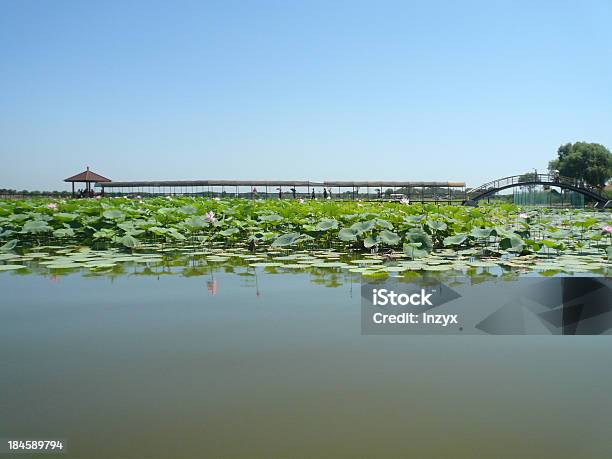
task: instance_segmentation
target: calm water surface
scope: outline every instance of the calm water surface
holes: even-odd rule
[[[294,457],[505,457],[608,458],[612,451],[612,347],[607,336],[361,336],[359,282],[312,279],[307,273],[247,276],[220,272],[211,277],[152,276],[86,277],[79,273],[58,277],[0,273],[0,437],[62,438],[68,442],[65,457],[83,458]]]

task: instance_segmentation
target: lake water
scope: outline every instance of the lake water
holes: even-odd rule
[[[0,438],[56,438],[66,440],[65,458],[309,457],[509,457],[610,457],[612,414],[612,348],[608,336],[363,336],[361,330],[359,280],[351,276],[314,277],[306,273],[245,276],[223,271],[203,276],[87,276],[81,273],[59,276],[0,273]]]

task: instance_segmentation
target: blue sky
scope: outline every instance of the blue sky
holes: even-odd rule
[[[519,1],[323,2],[81,1],[22,0],[1,2],[0,37],[0,188],[66,189],[61,180],[87,166],[115,180],[237,178],[330,180],[334,179],[465,180],[471,187],[495,178],[536,168],[544,170],[561,143],[583,140],[612,145],[612,1]]]

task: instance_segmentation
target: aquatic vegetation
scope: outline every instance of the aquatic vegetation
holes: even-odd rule
[[[465,271],[483,269],[575,272],[581,270],[600,272],[608,268],[612,241],[612,221],[610,213],[570,209],[522,209],[508,203],[476,207],[390,202],[352,202],[280,200],[209,199],[188,197],[166,197],[134,200],[125,198],[54,201],[44,200],[0,201],[0,263],[3,271],[21,272],[29,262],[58,272],[84,268],[93,271],[116,270],[126,263],[154,265],[177,251],[197,258],[203,256],[207,266],[218,263],[235,265],[237,260],[250,268],[299,270],[304,269],[336,269],[366,276],[403,275],[411,271]]]

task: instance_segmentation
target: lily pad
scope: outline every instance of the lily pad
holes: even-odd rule
[[[7,271],[14,270],[27,269],[27,266],[23,265],[15,264],[6,264],[4,265],[0,265],[0,271]]]

